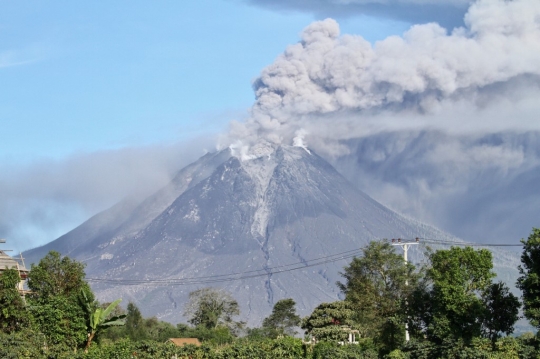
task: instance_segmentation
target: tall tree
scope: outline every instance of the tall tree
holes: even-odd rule
[[[94,296],[88,284],[85,280],[84,264],[66,257],[62,257],[58,252],[50,251],[37,265],[33,265],[28,275],[28,285],[32,293],[29,297],[29,303],[34,320],[38,330],[45,335],[48,345],[66,346],[71,349],[84,346],[87,337],[86,314],[79,297],[81,290],[85,291],[90,301],[94,301]]]
[[[229,293],[221,289],[208,287],[194,291],[189,294],[189,300],[186,304],[184,314],[189,317],[189,323],[197,326],[201,325],[209,329],[213,329],[221,325],[234,329],[239,324],[233,321],[233,317],[240,314],[238,302]]]
[[[484,329],[484,335],[492,341],[492,347],[495,348],[495,344],[497,340],[501,335],[503,333],[508,335],[514,331],[514,324],[519,318],[519,310],[520,304],[518,298],[512,294],[507,286],[501,282],[491,284],[483,298],[486,308],[486,313],[483,325]]]
[[[29,319],[27,310],[17,288],[20,279],[18,271],[14,269],[9,269],[5,268],[0,276],[0,330],[6,332],[10,332],[18,330],[27,325]]]
[[[140,311],[138,307],[134,303],[130,302],[127,307],[127,312],[125,326],[126,331],[128,335],[132,340],[137,341],[145,339],[147,337],[144,325],[144,320]]]
[[[428,329],[430,336],[442,340],[448,336],[469,341],[473,338],[481,335],[482,324],[486,314],[486,309],[482,300],[491,284],[491,280],[495,275],[492,271],[492,253],[485,249],[475,250],[470,247],[463,248],[453,247],[448,250],[439,250],[431,255],[431,267],[428,271],[428,275],[432,281],[433,285],[431,296],[432,308],[432,320]]]
[[[372,241],[363,251],[363,256],[352,260],[349,266],[345,267],[342,275],[345,279],[344,283],[338,282],[338,286],[345,294],[345,299],[356,312],[355,320],[365,331],[370,333],[378,340],[391,347],[401,344],[404,339],[404,328],[406,320],[405,311],[405,305],[408,295],[417,284],[419,279],[419,275],[412,264],[406,263],[401,255],[397,253],[392,245],[386,241]]]
[[[535,328],[540,329],[540,228],[533,228],[532,232],[529,236],[527,240],[522,240],[524,246],[521,258],[522,265],[519,266],[519,271],[521,275],[518,279],[517,286],[521,289],[525,316]]]
[[[268,317],[264,319],[262,324],[263,328],[268,328],[276,334],[272,336],[285,335],[295,335],[294,327],[300,326],[301,318],[296,314],[295,303],[293,299],[289,298],[287,299],[283,299],[275,303],[272,312]]]
[[[510,334],[518,317],[519,302],[504,283],[493,283],[492,280],[495,275],[492,270],[493,266],[491,252],[485,249],[475,250],[470,247],[461,248],[453,247],[448,250],[438,250],[430,255],[430,266],[427,270],[427,281],[418,286],[411,297],[410,304],[410,316],[412,320],[412,328],[432,341],[439,344],[449,340],[458,341],[462,340],[466,343],[470,343],[473,338],[482,336],[490,338],[493,344],[500,337],[501,333]]]
[[[41,301],[45,301],[51,297],[57,296],[70,297],[76,298],[80,293],[81,289],[85,289],[87,293],[92,293],[85,279],[84,264],[66,256],[62,257],[59,252],[50,251],[45,257],[41,259],[38,265],[32,265],[31,270],[28,276],[28,285],[32,292],[32,296]]]

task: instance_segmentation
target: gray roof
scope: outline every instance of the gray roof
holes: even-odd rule
[[[8,255],[4,252],[0,250],[0,271],[6,270],[6,266],[8,268],[14,268],[24,272],[28,272],[28,270],[21,264],[16,260]]]

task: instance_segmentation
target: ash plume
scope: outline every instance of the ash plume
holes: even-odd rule
[[[307,131],[306,141],[321,144],[336,141],[391,129],[424,127],[468,131],[484,130],[491,128],[497,130],[539,128],[534,118],[538,105],[531,103],[540,91],[540,2],[532,0],[502,1],[483,0],[472,4],[464,18],[465,25],[450,32],[435,23],[413,26],[402,36],[393,36],[372,45],[358,35],[341,35],[338,23],[331,19],[314,22],[303,30],[299,43],[290,46],[270,65],[264,69],[253,84],[256,100],[246,121],[233,123],[229,134],[220,142],[223,146],[239,141],[250,146],[261,138],[273,143],[290,143],[298,130]],[[512,122],[502,116],[505,112],[514,113],[517,105],[525,114]],[[457,120],[449,120],[452,110],[461,115]],[[524,95],[512,100],[512,94]],[[501,103],[499,99],[506,99],[512,103]],[[331,146],[326,151],[332,153]]]

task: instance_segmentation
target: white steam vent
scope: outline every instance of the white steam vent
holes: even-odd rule
[[[307,151],[310,155],[311,153],[304,143],[304,138],[307,133],[304,129],[300,129],[295,132],[295,136],[293,139],[293,146],[296,147],[300,147]]]

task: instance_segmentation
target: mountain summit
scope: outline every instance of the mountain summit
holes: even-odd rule
[[[383,238],[436,238],[448,240],[452,237],[434,228],[406,218],[385,207],[354,187],[327,162],[308,148],[260,143],[247,153],[234,147],[206,155],[177,173],[171,183],[140,203],[124,201],[90,219],[72,231],[45,246],[27,252],[25,256],[34,262],[53,249],[86,263],[87,277],[93,280],[92,285],[100,300],[111,300],[120,297],[136,302],[146,315],[153,315],[172,322],[182,321],[183,306],[190,291],[207,286],[217,286],[228,289],[239,302],[243,318],[251,325],[259,325],[261,319],[269,314],[275,302],[285,298],[293,298],[301,315],[307,315],[320,302],[337,300],[340,294],[335,282],[341,279],[339,273],[349,261],[327,256],[358,250],[371,240]],[[318,257],[320,265],[312,265]]]

